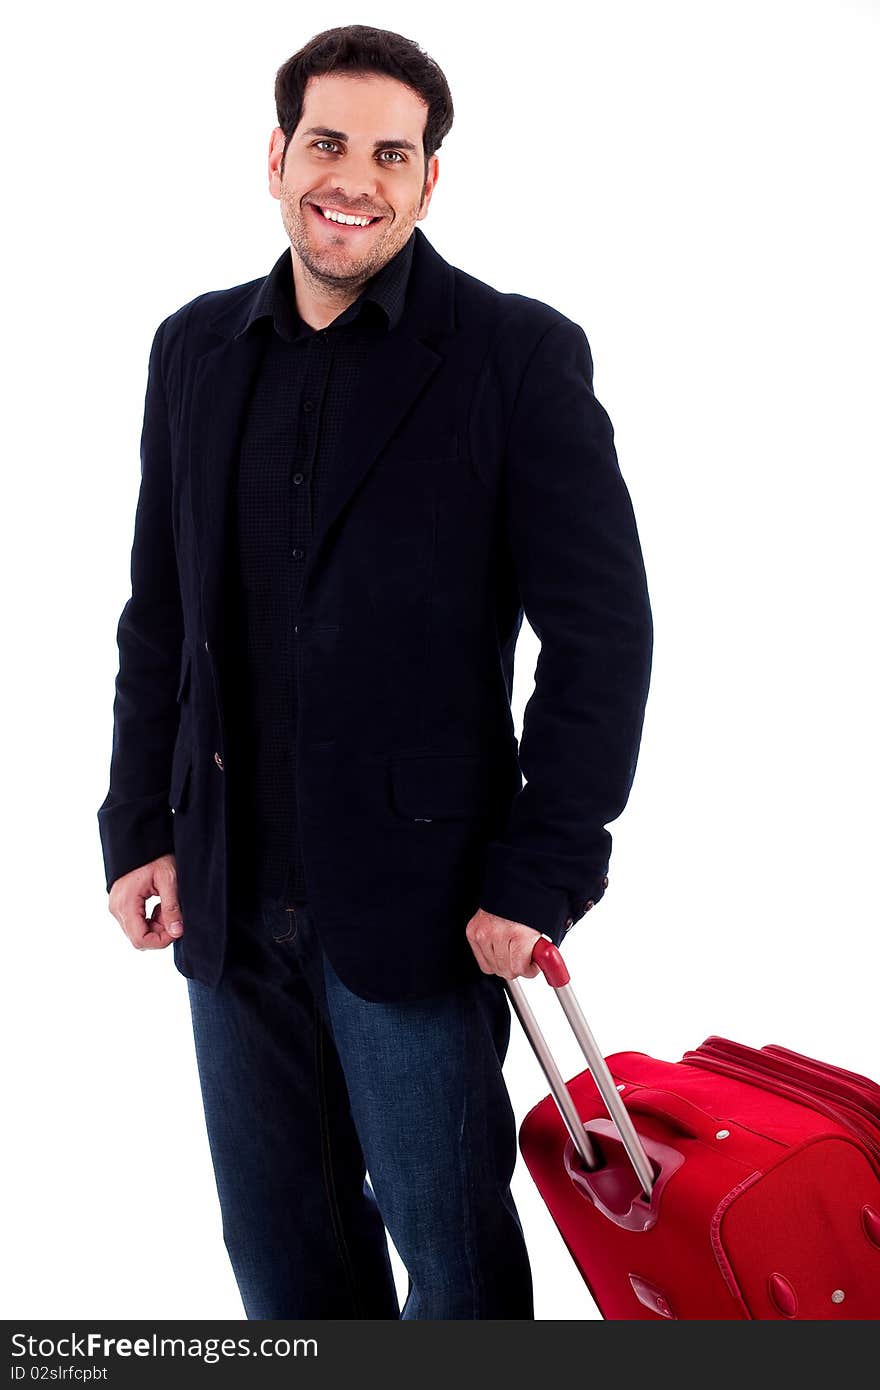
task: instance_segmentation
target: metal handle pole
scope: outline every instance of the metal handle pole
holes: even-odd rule
[[[652,1165],[617,1088],[612,1075],[591,1031],[572,988],[568,971],[557,947],[548,939],[542,937],[535,945],[532,958],[542,971],[557,995],[588,1065],[589,1069],[646,1196],[650,1198],[655,1178]],[[504,983],[514,1008],[549,1083],[553,1096],[576,1150],[589,1170],[597,1169],[601,1161],[579,1115],[571,1094],[527,1001],[523,987],[518,978]]]
[[[531,1008],[526,999],[524,991],[518,980],[505,980],[505,984],[516,1012],[547,1079],[571,1139],[585,1166],[591,1171],[601,1165],[601,1159],[582,1122],[570,1093]]]

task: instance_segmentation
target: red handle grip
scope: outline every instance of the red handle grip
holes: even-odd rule
[[[570,976],[562,955],[557,946],[548,938],[542,936],[535,944],[532,954],[532,959],[539,967],[548,982],[552,987],[557,988],[570,983]]]

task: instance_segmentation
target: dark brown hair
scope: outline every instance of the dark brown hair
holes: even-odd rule
[[[275,77],[275,99],[278,123],[286,139],[280,169],[282,178],[287,147],[302,118],[305,91],[309,78],[334,72],[383,74],[399,80],[417,93],[429,105],[423,136],[426,184],[428,162],[452,126],[454,111],[450,92],[445,76],[437,63],[413,41],[394,32],[363,25],[348,25],[321,31],[284,63]]]

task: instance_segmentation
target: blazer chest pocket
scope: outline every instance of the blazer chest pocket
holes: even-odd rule
[[[490,771],[487,759],[479,754],[467,755],[411,755],[391,758],[390,767],[390,785],[393,808],[398,815],[412,821],[429,821],[477,816],[488,812],[491,804]]]

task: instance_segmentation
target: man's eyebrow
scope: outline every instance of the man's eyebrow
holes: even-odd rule
[[[310,127],[303,132],[303,136],[316,135],[335,140],[345,142],[350,138],[343,132],[324,127]],[[405,149],[411,151],[416,151],[417,146],[403,137],[396,139],[384,139],[375,141],[373,148],[378,149],[390,147]]]

